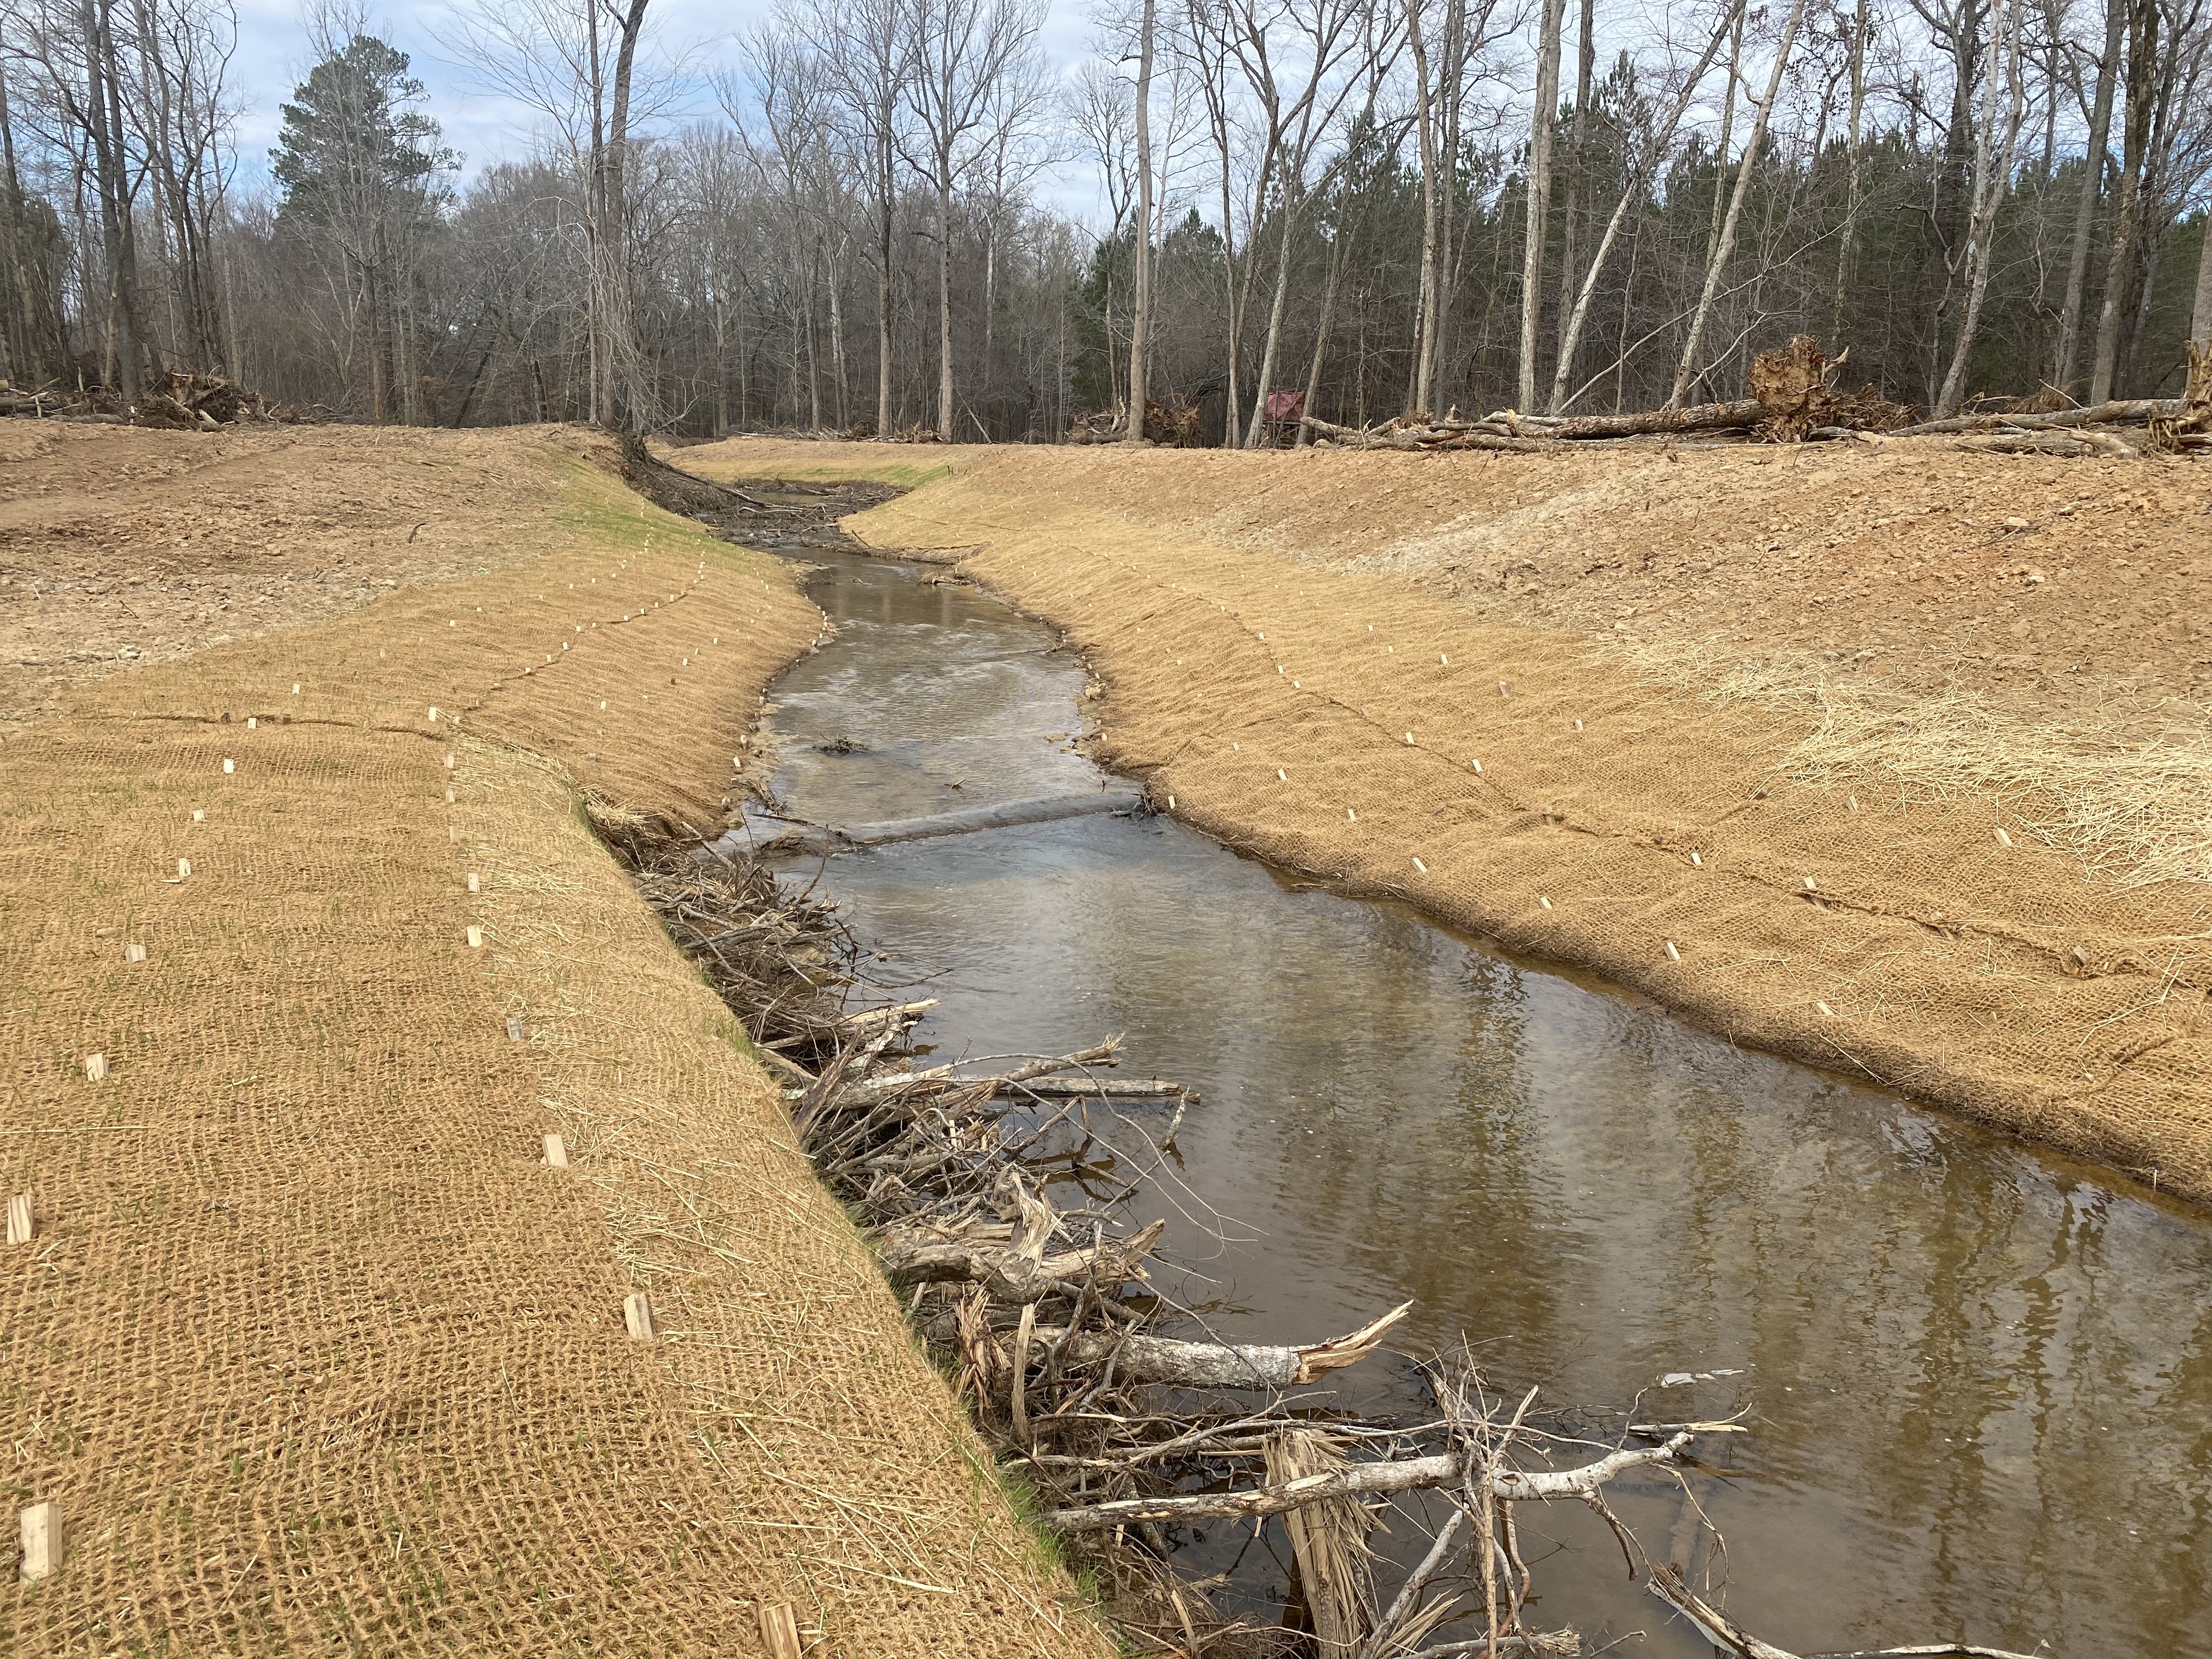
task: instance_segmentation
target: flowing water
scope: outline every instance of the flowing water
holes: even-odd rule
[[[1619,989],[1455,935],[1405,909],[1318,891],[1165,819],[1092,817],[840,855],[821,878],[887,978],[924,977],[937,1057],[1062,1050],[1122,1030],[1127,1073],[1172,1078],[1203,1091],[1176,1139],[1188,1192],[1149,1195],[1229,1340],[1317,1341],[1413,1299],[1394,1345],[1420,1354],[1468,1339],[1498,1384],[1571,1405],[1640,1405],[1644,1420],[1684,1421],[1746,1410],[1747,1435],[1717,1438],[1691,1490],[1726,1542],[1715,1549],[1671,1480],[1629,1484],[1616,1505],[1656,1559],[1686,1559],[1755,1634],[1803,1653],[1956,1638],[2069,1656],[2212,1655],[2212,1228],[2202,1216],[1850,1079],[1735,1048]],[[782,746],[774,786],[793,815],[860,823],[1102,787],[1105,775],[1075,751],[1085,675],[1046,628],[926,567],[826,552],[811,589],[838,634],[777,683],[769,727]],[[1618,1544],[1588,1510],[1522,1506],[1542,1624],[1670,1659],[1711,1651],[1628,1578]],[[1188,1553],[1197,1571],[1232,1574],[1228,1601],[1265,1612],[1285,1584],[1280,1528],[1219,1524]],[[1419,1413],[1425,1398],[1409,1365],[1378,1358],[1341,1376],[1353,1407]],[[1118,1140],[1135,1149],[1164,1128],[1166,1105],[1127,1104]],[[1420,1542],[1404,1527],[1376,1547],[1403,1560]],[[1225,1218],[1226,1249],[1201,1230],[1205,1205]]]

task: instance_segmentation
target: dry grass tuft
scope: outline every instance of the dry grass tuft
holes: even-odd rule
[[[1971,691],[1905,695],[1838,678],[1827,664],[1809,660],[1741,661],[1717,641],[1680,642],[1608,641],[1599,654],[1651,684],[1694,690],[1714,702],[1761,707],[1809,725],[1777,760],[1776,773],[1791,781],[1820,787],[1884,787],[1900,799],[1949,802],[1974,797],[2002,805],[2037,839],[2075,854],[2091,870],[2127,889],[2179,881],[2212,883],[2212,708],[2170,698],[2149,710],[2106,709],[2065,725],[2025,717]]]

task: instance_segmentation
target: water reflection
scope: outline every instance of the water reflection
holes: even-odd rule
[[[1396,908],[1310,891],[1171,823],[1094,818],[886,848],[832,861],[825,882],[890,971],[928,972],[943,1005],[928,1030],[945,1051],[1050,1050],[1124,1030],[1134,1066],[1203,1090],[1180,1136],[1188,1182],[1242,1240],[1221,1254],[1183,1225],[1197,1268],[1223,1282],[1222,1332],[1245,1340],[1315,1340],[1412,1297],[1411,1350],[1471,1339],[1497,1377],[1565,1401],[1618,1405],[1643,1390],[1649,1417],[1674,1421],[1749,1407],[1748,1427],[1692,1485],[1724,1535],[1729,1607],[1767,1639],[1808,1652],[1956,1638],[2067,1653],[2212,1654],[2212,1232],[2202,1219],[1851,1081],[1735,1048],[1616,991],[1500,957]],[[842,634],[781,682],[773,726],[787,741],[776,786],[798,814],[850,823],[1097,787],[1097,774],[1065,743],[1078,726],[1084,675],[1043,629],[971,591],[884,563],[837,558],[814,590]],[[1579,1510],[1528,1516],[1533,1548],[1568,1553],[1537,1569],[1547,1624],[1575,1623],[1594,1645],[1641,1629],[1646,1653],[1706,1650],[1627,1581],[1616,1544]],[[1619,1508],[1656,1554],[1683,1553],[1693,1533],[1680,1486],[1656,1480],[1625,1491]],[[1200,1553],[1264,1590],[1266,1541],[1227,1528]],[[1412,1405],[1413,1378],[1377,1364],[1347,1375],[1376,1404]],[[1736,1372],[1668,1389],[1662,1376]]]

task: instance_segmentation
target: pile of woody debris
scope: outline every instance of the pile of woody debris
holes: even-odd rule
[[[1784,348],[1759,355],[1752,366],[1748,396],[1737,400],[1612,415],[1534,416],[1507,409],[1479,419],[1407,416],[1368,428],[1349,428],[1307,416],[1303,423],[1320,441],[1352,447],[1429,451],[1475,449],[1559,453],[1596,441],[1711,445],[1850,440],[1877,444],[1901,439],[1943,438],[1954,447],[1995,453],[2120,456],[2212,450],[2212,346],[2190,346],[2188,385],[2181,398],[2117,400],[2088,407],[2063,408],[2063,396],[2043,395],[1992,410],[1916,422],[1913,407],[1890,402],[1874,386],[1842,394],[1833,386],[1849,352],[1829,360],[1808,337],[1799,336]]]

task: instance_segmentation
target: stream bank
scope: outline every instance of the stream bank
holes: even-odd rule
[[[2179,1652],[2212,1650],[2199,1424],[2212,1410],[2212,1238],[2199,1215],[1847,1076],[1741,1049],[1632,993],[1247,857],[1169,819],[1101,817],[893,846],[830,859],[819,878],[892,982],[926,980],[940,1056],[1057,1049],[1070,1033],[1124,1029],[1138,1066],[1201,1091],[1178,1138],[1191,1204],[1231,1218],[1230,1240],[1183,1263],[1208,1296],[1206,1324],[1226,1340],[1302,1342],[1413,1299],[1399,1346],[1431,1352],[1469,1337],[1497,1377],[1542,1382],[1551,1397],[1601,1403],[1637,1397],[1671,1421],[1749,1407],[1751,1430],[1694,1481],[1729,1549],[1685,1565],[1723,1577],[1733,1614],[1767,1639],[1807,1651],[1957,1636],[2024,1650]],[[817,551],[812,592],[838,625],[835,639],[775,682],[769,719],[781,809],[812,822],[880,822],[1107,785],[1079,744],[1090,685],[1052,633],[987,596],[910,564]],[[1583,1558],[1543,1615],[1598,1644],[1640,1630],[1655,1654],[1704,1650],[1624,1581],[1602,1525],[1580,1513],[1546,1514],[1550,1550]],[[1223,1528],[1183,1542],[1187,1559],[1262,1613],[1286,1592],[1279,1534]],[[1376,1360],[1339,1383],[1346,1407],[1386,1413],[1419,1403],[1411,1369]],[[1695,1542],[1680,1490],[1656,1481],[1619,1504],[1642,1537]],[[1139,1200],[1195,1244],[1176,1202]]]

